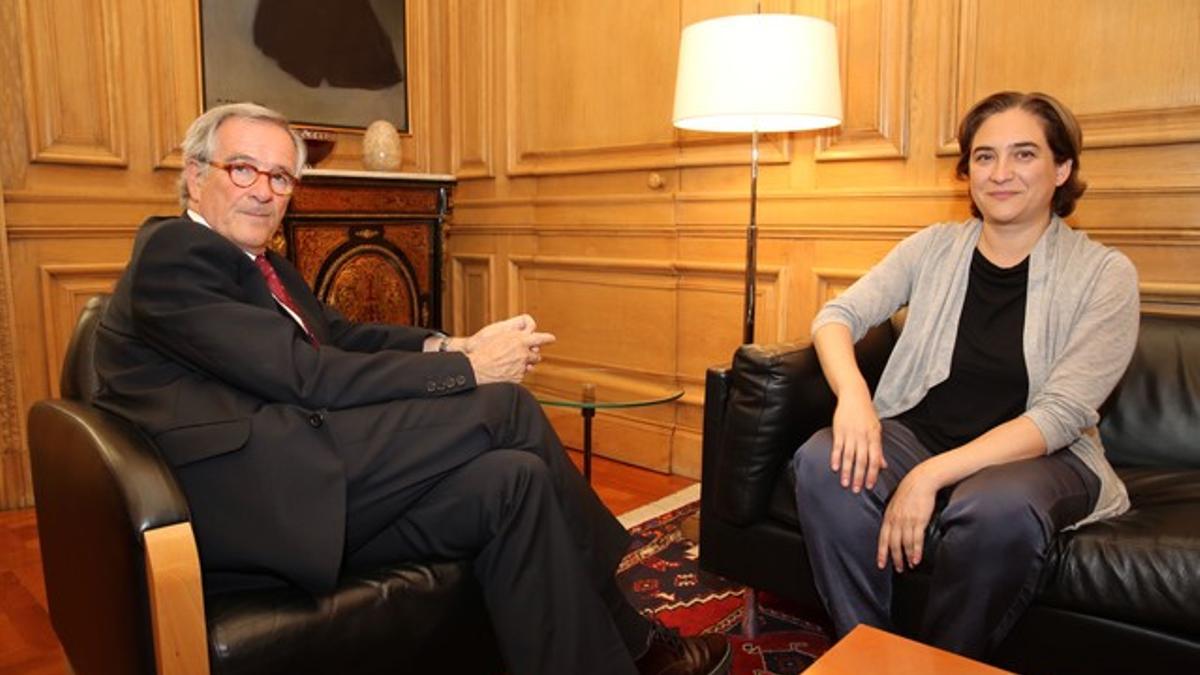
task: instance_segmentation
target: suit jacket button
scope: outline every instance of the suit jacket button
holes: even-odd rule
[[[308,423],[314,428],[318,428],[322,426],[323,422],[323,418],[321,414],[317,413],[311,413],[308,418]]]
[[[454,377],[449,376],[445,378],[444,383],[445,387],[449,388],[454,386],[455,382]]]
[[[427,384],[427,391],[429,392],[433,392],[437,389],[437,385],[432,381],[428,381]]]
[[[456,378],[456,383],[460,386],[465,385],[466,381],[466,379],[464,375],[458,375]]]

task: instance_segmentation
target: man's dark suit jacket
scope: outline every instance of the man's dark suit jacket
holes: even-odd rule
[[[188,499],[205,572],[274,573],[315,592],[334,587],[345,545],[346,478],[339,450],[339,429],[368,429],[372,419],[398,400],[458,393],[476,386],[471,366],[463,354],[418,354],[431,331],[412,327],[352,324],[315,298],[293,266],[272,252],[267,255],[321,345],[314,348],[294,320],[277,305],[253,259],[223,236],[185,217],[147,220],[137,235],[130,263],[117,285],[97,336],[96,360],[100,383],[96,404],[135,423],[155,441],[177,475]],[[406,446],[395,450],[406,458],[413,484],[452,469],[470,458]]]

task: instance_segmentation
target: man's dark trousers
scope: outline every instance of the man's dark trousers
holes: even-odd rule
[[[359,570],[401,560],[456,559],[471,557],[508,664],[514,673],[631,673],[630,651],[645,641],[645,622],[638,621],[614,584],[613,573],[628,545],[628,534],[603,505],[571,462],[538,404],[522,386],[495,383],[455,396],[382,403],[370,428],[340,428],[336,411],[327,417],[330,432],[337,435],[347,474],[346,569]],[[434,444],[471,457],[464,464],[415,484],[411,480],[413,465],[405,456],[404,440],[419,438],[423,457]]]

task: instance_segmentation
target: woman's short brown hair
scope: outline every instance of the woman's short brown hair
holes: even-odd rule
[[[1025,93],[1009,91],[993,94],[975,104],[961,120],[958,131],[960,154],[956,168],[956,174],[961,180],[968,177],[973,138],[983,122],[993,115],[1014,108],[1021,108],[1039,119],[1056,164],[1071,160],[1072,164],[1069,176],[1064,183],[1056,188],[1052,198],[1052,211],[1060,217],[1066,217],[1074,211],[1076,201],[1086,190],[1086,183],[1079,178],[1080,161],[1079,157],[1082,147],[1082,135],[1078,122],[1069,109],[1050,95],[1038,92]],[[977,218],[982,216],[972,198],[971,211]]]

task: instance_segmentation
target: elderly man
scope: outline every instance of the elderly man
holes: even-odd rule
[[[352,324],[315,298],[292,265],[265,247],[281,222],[304,159],[304,146],[280,114],[253,104],[233,104],[210,110],[194,122],[185,139],[181,200],[187,212],[181,217],[149,220],[138,233],[131,259],[97,332],[96,359],[101,385],[96,404],[132,421],[156,441],[188,497],[208,590],[274,580],[320,593],[333,589],[339,574],[404,560],[471,558],[509,668],[515,673],[717,673],[728,669],[729,649],[723,636],[682,638],[635,613],[613,581],[613,572],[628,544],[627,535],[571,464],[536,402],[518,383],[554,336],[536,331],[533,319],[524,315],[493,324],[468,337],[448,337],[424,328]]]

